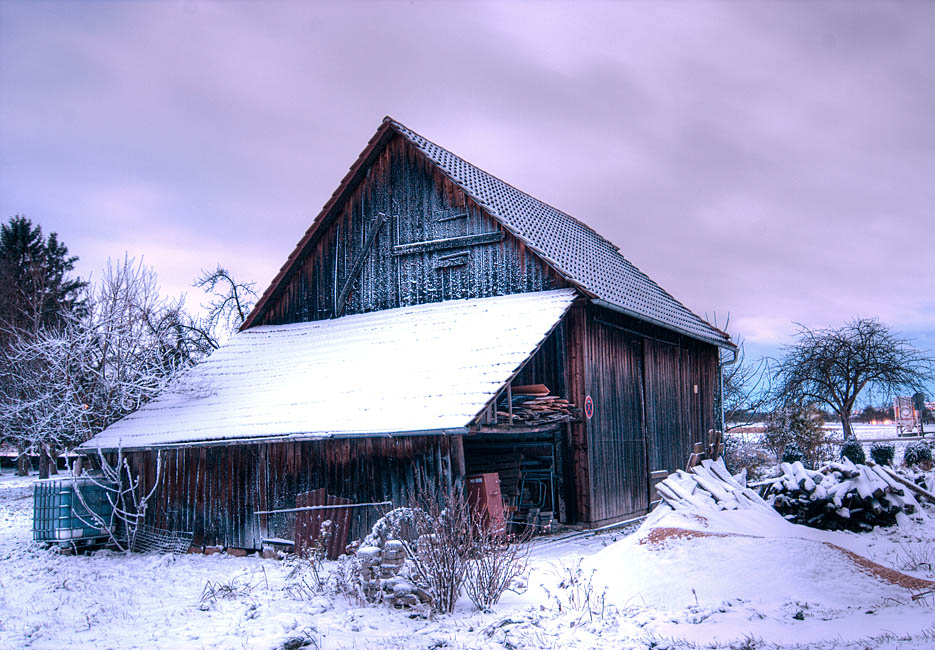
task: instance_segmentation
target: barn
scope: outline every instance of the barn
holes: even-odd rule
[[[158,457],[162,473],[148,517],[154,527],[193,532],[196,544],[255,550],[294,533],[297,506],[326,501],[348,505],[346,526],[356,537],[381,514],[376,504],[405,504],[420,481],[454,485],[475,474],[497,474],[508,516],[538,523],[552,520],[595,527],[643,514],[650,508],[652,478],[684,465],[693,445],[715,426],[720,350],[735,350],[727,335],[689,310],[625,258],[618,247],[578,220],[505,183],[390,118],[386,117],[231,341],[159,397],[81,446],[84,451],[121,449],[149,486],[155,482]]]

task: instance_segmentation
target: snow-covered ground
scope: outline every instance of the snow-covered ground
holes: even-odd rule
[[[918,588],[908,590],[859,567],[852,558],[826,541],[917,578],[935,579],[935,509],[924,522],[862,535],[814,531],[744,510],[700,518],[657,511],[638,532],[587,535],[540,542],[534,549],[528,591],[522,595],[508,594],[492,614],[477,614],[465,597],[454,615],[427,620],[381,606],[365,606],[302,589],[290,563],[251,557],[93,554],[89,556],[60,556],[31,543],[32,481],[7,475],[0,476],[0,648],[277,648],[290,639],[305,639],[311,648],[369,648],[418,650],[424,648],[762,648],[935,648],[935,594],[911,601]],[[658,535],[666,527],[694,530],[693,536]]]

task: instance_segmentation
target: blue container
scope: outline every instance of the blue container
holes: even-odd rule
[[[98,540],[110,537],[106,526],[111,523],[113,508],[107,498],[107,491],[87,478],[63,479],[56,478],[41,480],[34,483],[34,519],[33,528],[34,540],[46,542],[63,543]],[[104,523],[103,527],[91,513],[96,513]],[[75,489],[80,490],[81,499],[75,493]]]

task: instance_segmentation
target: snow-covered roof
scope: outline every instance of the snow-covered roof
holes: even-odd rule
[[[387,118],[394,129],[413,144],[453,182],[570,280],[598,298],[634,316],[718,345],[730,345],[728,336],[695,314],[663,289],[624,257],[619,248],[586,225],[569,215],[521,191],[432,142],[398,122]]]
[[[478,299],[446,301],[298,324],[253,327],[235,334],[228,343],[190,371],[161,396],[106,429],[80,448],[134,448],[175,444],[275,438],[305,438],[464,430],[540,345],[565,314],[578,293],[573,288]]]

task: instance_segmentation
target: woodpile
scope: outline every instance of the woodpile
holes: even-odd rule
[[[849,530],[855,532],[867,531],[876,526],[891,526],[907,515],[922,515],[919,505],[913,495],[914,490],[908,486],[891,470],[875,464],[856,464],[846,458],[838,462],[829,463],[818,470],[807,469],[799,462],[780,464],[781,476],[765,481],[762,493],[769,503],[789,521],[826,530]]]
[[[754,491],[746,486],[745,474],[731,475],[727,469],[722,458],[716,460],[704,459],[697,465],[692,466],[690,472],[679,470],[656,485],[656,490],[663,501],[675,510],[696,513],[708,511],[747,509],[763,509],[774,512],[767,502]]]
[[[512,425],[517,426],[536,426],[562,420],[577,415],[576,406],[568,400],[550,394],[549,388],[542,384],[522,386],[516,386],[512,388]],[[508,404],[505,399],[498,404],[496,413],[497,417],[497,425],[510,424],[510,413]]]

